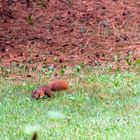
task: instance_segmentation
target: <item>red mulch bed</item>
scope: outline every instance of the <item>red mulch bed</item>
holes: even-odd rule
[[[132,53],[133,59],[139,59],[140,55],[140,1],[136,0],[66,0],[30,0],[28,4],[27,4],[26,0],[0,0],[0,65],[8,67],[13,64],[21,64],[33,65],[36,67],[46,67],[53,64],[56,66],[60,64],[72,65],[81,64],[81,63],[93,65],[98,64],[104,65],[109,62],[112,62],[114,55],[118,55],[124,63],[129,51],[133,52]]]

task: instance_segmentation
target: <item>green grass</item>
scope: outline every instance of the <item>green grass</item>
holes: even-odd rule
[[[80,71],[80,73],[74,73],[70,74],[66,77],[70,79],[71,88],[69,90],[57,93],[56,97],[42,100],[31,100],[31,91],[39,85],[41,81],[36,82],[28,81],[22,81],[18,84],[17,84],[11,80],[6,80],[6,78],[0,78],[0,140],[27,140],[31,139],[33,129],[37,129],[38,135],[38,140],[83,140],[140,140],[140,79],[138,73],[124,72],[125,73],[118,72],[111,74],[105,71],[93,69],[88,68],[87,70]],[[32,130],[29,133],[29,127]]]

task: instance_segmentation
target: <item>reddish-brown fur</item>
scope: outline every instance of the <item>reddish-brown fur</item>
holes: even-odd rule
[[[52,97],[52,91],[57,91],[64,90],[68,89],[69,85],[67,81],[63,80],[56,80],[51,82],[47,85],[49,86],[42,86],[32,92],[32,97],[33,99],[37,99],[45,97],[45,96]]]
[[[48,85],[52,91],[56,91],[69,89],[68,88],[69,85],[67,81],[63,80],[56,80],[51,82],[48,84]]]

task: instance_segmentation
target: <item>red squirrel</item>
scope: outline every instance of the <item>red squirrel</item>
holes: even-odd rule
[[[65,90],[68,89],[69,85],[67,81],[63,80],[55,80],[51,82],[46,86],[45,85],[40,87],[37,89],[32,91],[32,99],[40,99],[46,97],[44,96],[52,97],[52,92],[55,91]]]

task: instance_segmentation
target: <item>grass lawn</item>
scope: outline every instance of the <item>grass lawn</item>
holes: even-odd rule
[[[57,92],[56,97],[42,100],[31,100],[31,91],[39,85],[44,84],[45,80],[39,81],[21,81],[18,83],[8,79],[0,77],[0,140],[27,140],[31,139],[32,133],[37,130],[38,136],[38,140],[106,140],[140,140],[140,78],[138,73],[124,72],[117,72],[112,74],[108,72],[100,71],[97,69],[89,69],[91,68],[79,72],[74,72],[65,77],[70,80],[70,84],[71,86],[69,90],[61,92]]]

